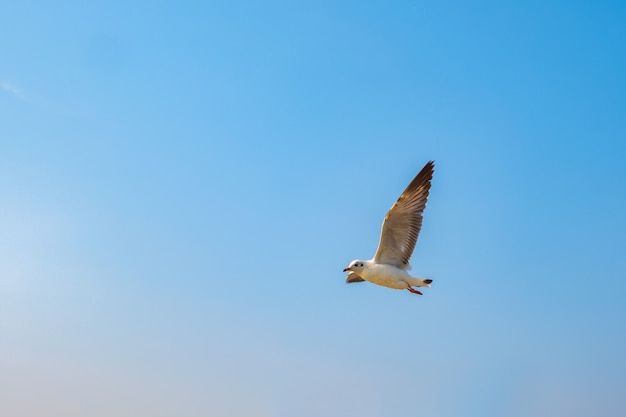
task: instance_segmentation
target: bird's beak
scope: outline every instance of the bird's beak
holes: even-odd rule
[[[350,271],[352,270],[348,267],[346,267],[343,271],[343,272]]]

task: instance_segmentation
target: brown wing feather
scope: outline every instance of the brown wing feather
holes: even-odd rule
[[[346,279],[346,283],[353,283],[366,281],[356,273],[354,272],[349,272]]]
[[[411,182],[388,212],[383,222],[379,245],[374,260],[378,263],[392,264],[406,269],[410,268],[409,261],[415,247],[422,223],[424,209],[426,205],[434,170],[434,161],[429,161]]]

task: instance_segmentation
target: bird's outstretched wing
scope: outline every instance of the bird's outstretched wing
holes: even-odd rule
[[[408,186],[388,212],[383,222],[379,245],[374,258],[375,263],[392,264],[404,269],[410,269],[409,260],[413,252],[422,225],[423,211],[426,205],[434,170],[434,161],[429,161]]]
[[[354,272],[349,272],[349,273],[346,279],[346,283],[353,283],[366,281],[356,273]]]

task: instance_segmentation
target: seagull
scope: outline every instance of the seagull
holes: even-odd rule
[[[427,279],[412,277],[408,272],[411,268],[409,261],[415,247],[422,223],[424,211],[427,201],[434,170],[434,161],[429,161],[415,177],[388,212],[383,221],[379,244],[374,258],[370,260],[354,260],[343,270],[349,272],[346,279],[346,283],[351,283],[367,281],[378,285],[401,290],[406,289],[412,293],[422,295],[422,293],[412,287],[430,287],[431,279]]]

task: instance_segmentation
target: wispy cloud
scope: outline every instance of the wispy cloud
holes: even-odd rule
[[[14,96],[20,100],[27,102],[29,101],[29,100],[25,93],[18,87],[6,81],[2,81],[1,83],[0,81],[0,88],[6,92]]]
[[[5,80],[0,79],[0,94],[4,93],[8,94],[21,101],[53,113],[75,117],[79,117],[84,114],[84,111],[75,111],[60,104],[53,101],[47,100],[35,94],[27,93],[15,84],[4,79]]]

